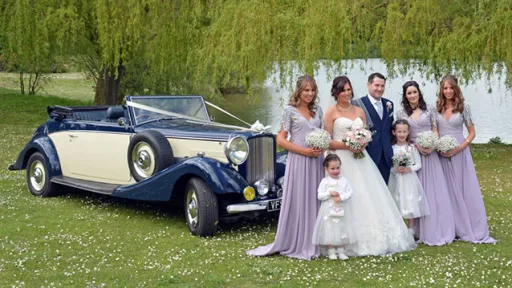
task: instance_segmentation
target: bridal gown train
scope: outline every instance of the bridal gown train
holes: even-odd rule
[[[363,159],[355,159],[349,150],[335,150],[334,152],[339,156],[342,162],[342,174],[350,183],[353,189],[353,197],[346,202],[351,209],[351,223],[353,227],[355,243],[345,247],[347,254],[353,256],[382,255],[413,250],[416,246],[414,239],[409,233],[400,213],[377,167],[365,150]],[[365,126],[361,118],[351,119],[342,117],[335,120],[333,128],[333,140],[341,142],[344,135],[350,127],[360,127]]]

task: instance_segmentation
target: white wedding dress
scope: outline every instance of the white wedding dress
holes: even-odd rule
[[[365,150],[363,159],[355,159],[349,150],[337,150],[330,153],[335,152],[342,160],[341,173],[350,183],[353,190],[353,197],[346,202],[349,207],[351,222],[353,229],[355,243],[345,246],[347,254],[353,256],[382,255],[413,250],[416,246],[414,239],[409,233],[400,213],[377,167]],[[333,128],[333,140],[340,142],[349,127],[365,126],[363,122],[359,117],[354,120],[342,117],[335,120]]]

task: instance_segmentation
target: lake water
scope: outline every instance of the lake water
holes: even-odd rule
[[[481,79],[468,84],[461,87],[466,102],[470,105],[476,127],[476,136],[475,143],[487,143],[489,139],[498,136],[506,143],[512,143],[512,90],[506,88],[504,78],[500,79],[497,75],[492,75],[491,80]],[[283,107],[287,103],[292,90],[280,87],[279,83],[275,84],[271,75],[261,92],[256,95],[257,101],[248,101],[247,95],[233,94],[225,96],[226,101],[221,107],[250,123],[254,123],[257,119],[264,124],[272,126],[272,132],[277,133]],[[405,77],[400,76],[387,81],[384,97],[391,100],[398,106],[401,99],[402,86],[406,81],[414,80],[419,83],[426,102],[430,104],[435,104],[439,83],[426,80],[420,74],[416,73]],[[378,59],[371,59],[367,61],[359,60],[353,61],[354,66],[345,68],[343,73],[350,78],[353,86],[355,98],[361,97],[367,94],[367,76],[376,71],[388,76],[386,66]],[[336,75],[328,75],[326,70],[322,67],[314,76],[319,88],[318,94],[320,106],[325,110],[336,102],[330,94],[332,80]],[[238,125],[244,125],[240,122],[231,119],[209,109],[219,122],[226,122]]]

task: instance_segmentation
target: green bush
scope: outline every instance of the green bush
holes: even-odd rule
[[[501,137],[496,136],[496,137],[491,138],[488,143],[488,144],[492,144],[499,145],[506,144],[502,141]]]
[[[11,67],[9,67],[8,61],[6,56],[4,54],[0,54],[0,72],[12,72],[15,70]]]

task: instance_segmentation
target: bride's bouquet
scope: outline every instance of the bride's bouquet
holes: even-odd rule
[[[357,128],[350,127],[343,137],[342,141],[353,150],[357,150],[361,149],[368,143],[372,141],[372,132],[369,130],[362,127],[355,127]],[[362,151],[358,153],[353,153],[353,157],[356,159],[360,159],[366,157]]]
[[[327,150],[329,147],[331,141],[331,137],[329,133],[326,130],[322,129],[315,129],[315,130],[306,135],[305,142],[306,146],[318,148],[323,150]]]
[[[422,148],[429,149],[435,148],[437,143],[438,139],[437,135],[432,131],[425,131],[417,134],[416,144],[422,147]]]
[[[446,153],[458,147],[459,143],[453,136],[447,135],[442,137],[437,141],[436,148],[436,150],[440,152]],[[451,160],[450,156],[448,159]]]
[[[403,167],[407,167],[411,165],[412,165],[412,159],[411,154],[406,152],[407,151],[399,151],[399,152],[393,155],[392,160],[394,165],[396,166]]]

